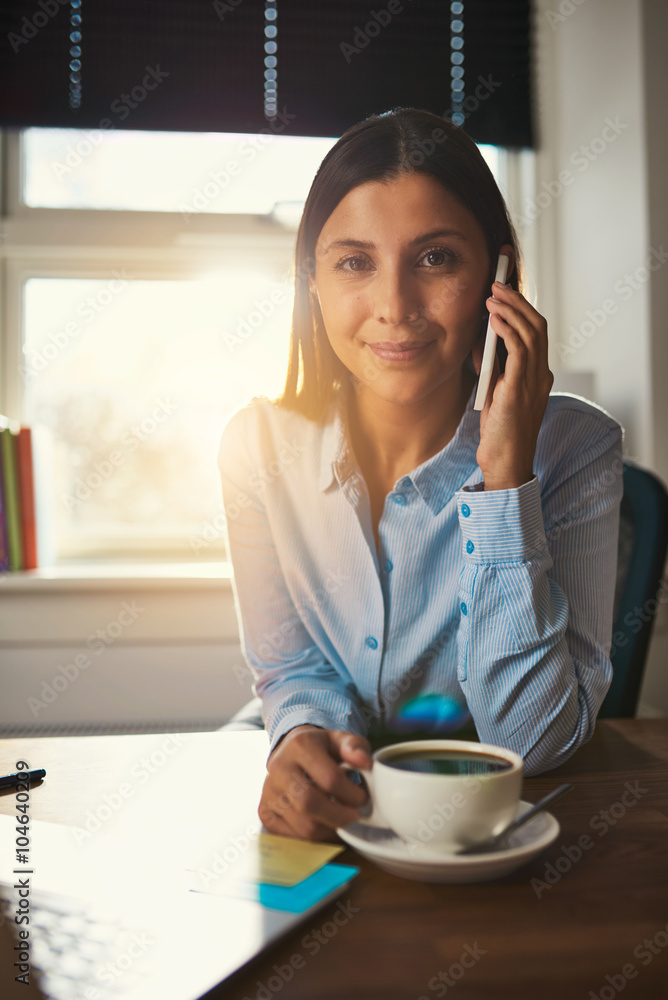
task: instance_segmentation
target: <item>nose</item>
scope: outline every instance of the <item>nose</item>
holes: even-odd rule
[[[398,268],[386,268],[383,272],[378,274],[374,287],[374,319],[379,322],[394,326],[417,321],[420,317],[420,303],[416,288],[408,275]]]

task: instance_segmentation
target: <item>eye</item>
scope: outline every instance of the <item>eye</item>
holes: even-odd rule
[[[445,248],[434,247],[425,251],[418,262],[419,266],[425,267],[428,269],[433,269],[455,264],[459,259],[458,255],[449,249]]]
[[[350,256],[339,261],[336,266],[336,270],[348,272],[361,272],[367,269],[369,262],[366,257],[358,256]]]

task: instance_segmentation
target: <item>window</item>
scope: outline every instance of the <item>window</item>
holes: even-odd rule
[[[8,211],[2,236],[6,306],[2,321],[4,386],[1,410],[40,430],[38,477],[49,477],[41,498],[56,561],[140,557],[225,558],[216,454],[221,430],[228,415],[256,394],[277,395],[284,381],[292,302],[291,270],[296,224],[314,173],[334,139],[207,134],[78,131],[61,129],[30,129],[5,135],[7,172],[4,182]],[[504,167],[504,153],[493,147],[480,147],[498,178]]]

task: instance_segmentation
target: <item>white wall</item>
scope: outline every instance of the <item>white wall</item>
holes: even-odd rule
[[[540,287],[552,277],[555,290],[545,302],[552,336],[552,364],[575,371],[594,371],[597,400],[626,427],[625,453],[668,480],[668,401],[664,383],[668,374],[668,266],[658,264],[663,247],[668,252],[667,137],[665,95],[668,89],[668,4],[660,0],[536,0],[536,27],[540,57],[538,68],[538,107],[541,150],[537,159],[535,222],[541,255],[538,305],[540,309]],[[641,700],[644,714],[668,714],[667,619],[665,606],[658,615]],[[655,271],[644,266],[653,249]]]
[[[197,580],[159,579],[159,570],[154,578],[56,580],[11,573],[3,577],[0,612],[0,733],[135,729],[142,731],[217,728],[251,697],[251,679],[240,650],[232,591],[228,579]]]

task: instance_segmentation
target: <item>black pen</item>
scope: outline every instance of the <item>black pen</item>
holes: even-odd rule
[[[0,790],[16,786],[22,782],[33,783],[44,778],[46,774],[45,769],[38,769],[34,770],[28,770],[0,777]]]

